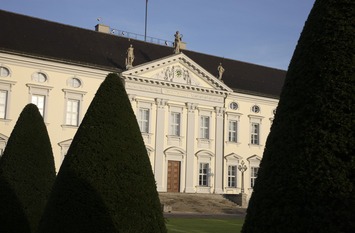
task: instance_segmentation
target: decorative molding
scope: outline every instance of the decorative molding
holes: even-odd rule
[[[168,100],[159,98],[156,98],[155,100],[157,107],[157,108],[162,109],[164,109],[167,104]]]
[[[217,117],[223,117],[225,112],[225,108],[223,107],[214,107],[216,114]]]
[[[188,111],[188,113],[195,113],[196,108],[197,110],[198,104],[194,103],[186,103],[186,107]]]

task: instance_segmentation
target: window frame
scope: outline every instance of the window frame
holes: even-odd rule
[[[0,117],[0,121],[10,121],[10,113],[12,88],[16,83],[15,81],[0,80],[0,91],[2,91],[6,94],[4,106],[4,117]]]
[[[41,85],[33,84],[26,84],[26,85],[29,89],[29,103],[32,103],[32,96],[35,95],[41,95],[45,97],[44,100],[44,107],[43,116],[42,114],[45,123],[48,123],[47,118],[48,120],[49,104],[49,94],[53,87]]]
[[[78,128],[81,123],[83,115],[83,107],[84,95],[88,92],[82,91],[80,91],[68,89],[62,89],[62,90],[64,94],[64,105],[63,118],[63,122],[62,127],[65,128],[71,127]],[[76,101],[78,102],[77,111],[77,124],[69,124],[67,121],[67,117],[70,112],[68,112],[68,102],[71,101]]]
[[[209,173],[209,163],[205,162],[201,162],[200,164],[199,162],[199,171],[198,186],[204,187],[208,187],[209,185],[208,175]],[[205,169],[204,167],[205,165]],[[202,173],[201,171],[202,169]]]
[[[255,184],[255,182],[257,178],[259,170],[259,167],[253,166],[251,166],[250,169],[250,187],[253,188]]]
[[[210,139],[210,118],[211,118],[210,116],[202,115],[200,116],[199,133],[199,138],[202,139]]]
[[[260,145],[260,124],[258,123],[253,122],[251,123],[250,140],[250,144],[253,145]]]
[[[237,186],[237,174],[238,168],[237,170],[237,165],[228,165],[227,178],[227,187],[230,188],[236,188]],[[230,168],[234,168],[234,174],[230,174]],[[232,185],[230,179],[233,179],[233,183]]]

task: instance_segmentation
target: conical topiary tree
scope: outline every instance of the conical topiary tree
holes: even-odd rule
[[[316,0],[312,10],[305,25],[289,67],[274,122],[268,139],[252,196],[249,205],[242,233],[261,232],[265,233],[272,232],[355,232],[355,194],[354,190],[355,186],[355,79],[355,0]]]
[[[42,117],[39,112],[37,106],[29,103],[22,111],[9,139],[5,150],[0,162],[0,232],[5,233],[32,233],[36,231],[48,198],[55,179],[55,168],[51,145],[47,130]]]
[[[135,116],[123,85],[117,74],[109,74],[98,90],[75,136],[61,167],[45,212],[42,219],[39,232],[45,233],[106,232],[166,232],[165,224],[152,170],[145,146]]]

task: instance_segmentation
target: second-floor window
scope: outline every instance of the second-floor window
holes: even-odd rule
[[[149,109],[141,108],[139,110],[138,117],[138,121],[141,132],[145,133],[149,133]]]
[[[66,120],[66,125],[78,126],[79,116],[79,100],[76,100],[68,99],[67,103]]]
[[[260,124],[256,123],[252,123],[251,126],[251,144],[255,145],[259,145],[260,141],[259,143],[260,131]]]
[[[229,126],[228,137],[228,141],[233,142],[237,142],[237,121],[229,121]]]
[[[5,119],[6,118],[7,96],[7,91],[1,90],[0,91],[0,117],[1,119]]]
[[[44,117],[45,109],[45,96],[43,95],[32,95],[32,104],[35,104],[38,108],[39,111],[42,116],[43,117]]]
[[[207,139],[209,139],[209,132],[210,122],[210,118],[207,116],[201,116],[200,121],[200,138]]]
[[[170,134],[176,136],[180,136],[180,124],[181,116],[180,118],[181,114],[180,113],[172,112],[171,115],[170,130]]]

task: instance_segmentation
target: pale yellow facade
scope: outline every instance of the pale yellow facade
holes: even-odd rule
[[[271,126],[278,100],[254,95],[236,93],[222,82],[198,65],[198,61],[194,61],[181,53],[134,67],[119,74],[124,81],[127,93],[140,126],[157,184],[158,192],[173,191],[191,193],[240,193],[242,188],[241,171],[237,168],[244,162],[247,169],[244,173],[244,192],[250,196],[252,189],[253,178],[261,160],[265,143]],[[0,148],[3,150],[20,113],[26,104],[33,102],[35,95],[44,96],[43,114],[51,142],[57,171],[58,171],[77,129],[99,86],[110,71],[93,67],[64,63],[60,61],[29,57],[16,54],[0,53],[0,66],[9,70],[9,75],[0,77],[0,91],[6,92],[5,116],[0,119]],[[68,106],[70,101],[79,104],[71,116],[75,115],[74,124],[68,124]],[[44,82],[38,80],[36,76],[39,72],[47,77]],[[73,78],[81,84],[77,87],[71,83]],[[255,136],[255,127],[259,127]],[[178,187],[172,187],[175,181]],[[173,173],[174,168],[179,173]]]

